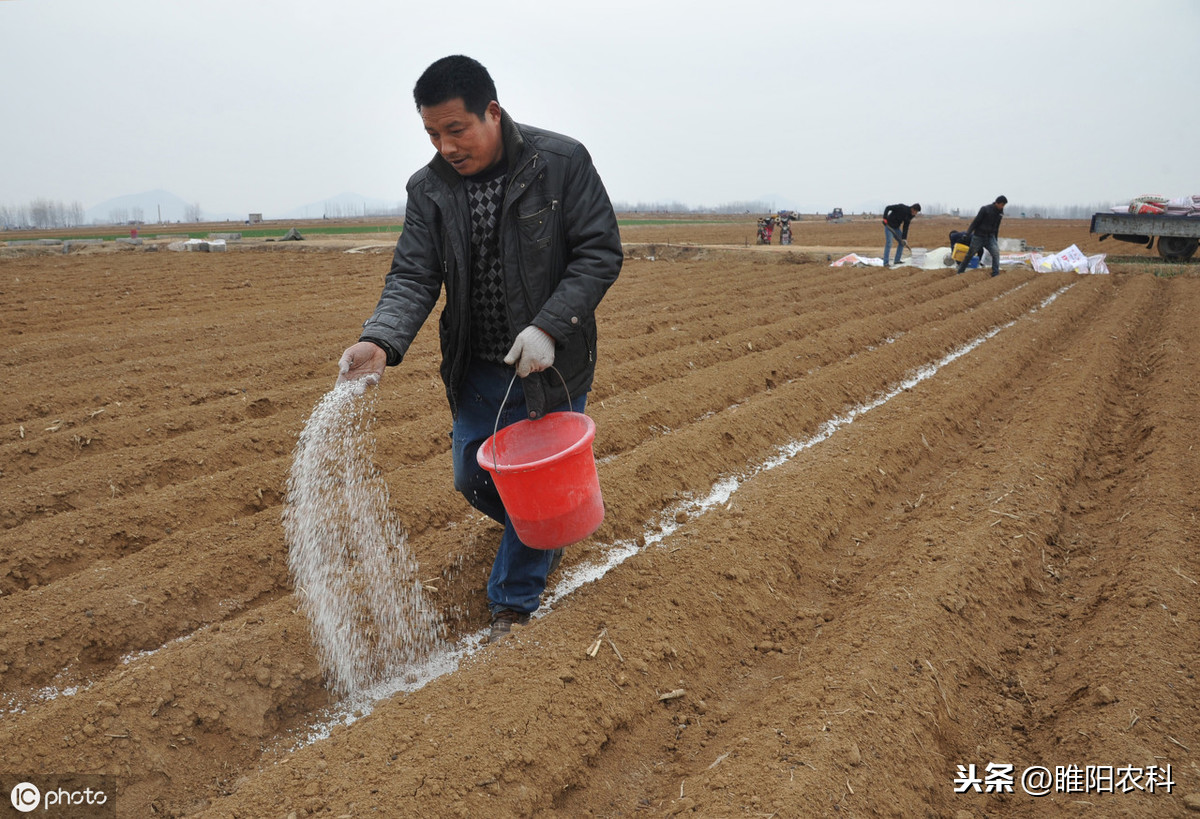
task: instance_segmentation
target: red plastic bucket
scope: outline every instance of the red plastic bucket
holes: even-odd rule
[[[554,412],[536,420],[523,420],[497,431],[483,443],[476,454],[479,465],[490,472],[515,531],[526,546],[542,549],[555,549],[580,541],[593,533],[603,520],[604,512],[592,447],[596,425],[586,414],[574,412]]]

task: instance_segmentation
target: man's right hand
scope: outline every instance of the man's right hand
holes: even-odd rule
[[[338,363],[339,369],[337,383],[367,379],[368,384],[378,384],[382,376],[387,364],[387,354],[380,346],[368,341],[360,341],[346,349]]]

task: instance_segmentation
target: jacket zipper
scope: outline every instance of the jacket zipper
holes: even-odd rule
[[[517,257],[518,273],[525,301],[529,309],[533,311],[533,304],[525,269],[519,253]],[[540,157],[539,153],[534,153],[529,159],[514,175],[514,180],[524,174],[527,170],[534,166]],[[505,207],[501,217],[506,216],[510,210],[508,206],[522,196],[526,185],[522,184],[522,192],[510,197],[505,196]],[[524,328],[512,328],[512,315],[509,315],[510,328],[518,333]],[[504,236],[502,221],[500,227],[502,240]]]
[[[450,231],[446,229],[446,241],[448,253],[443,254],[442,263],[443,281],[449,283],[449,270],[448,257],[455,252],[455,245]],[[448,391],[451,407],[452,418],[458,419],[458,393],[459,385],[457,381],[452,379],[452,385]],[[455,346],[459,349],[459,361],[455,364],[460,364],[464,375],[469,357],[469,336],[464,344],[456,342]],[[469,296],[468,303],[460,306],[460,312],[463,318],[462,324],[464,328],[469,328],[469,321],[466,316],[469,311]],[[467,288],[457,287],[459,293],[456,297],[461,299],[465,296]],[[456,269],[460,278],[463,274],[456,255]],[[451,366],[452,377],[457,367]],[[470,332],[464,329],[464,333]]]

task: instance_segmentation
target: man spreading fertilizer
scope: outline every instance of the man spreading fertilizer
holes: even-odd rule
[[[339,382],[364,378],[378,382],[387,366],[399,364],[444,288],[445,304],[439,325],[443,379],[453,418],[452,444],[455,486],[474,507],[505,525],[487,587],[491,620],[490,641],[499,639],[538,608],[547,577],[561,558],[561,550],[530,549],[518,538],[488,472],[477,463],[476,452],[496,427],[562,410],[583,412],[594,375],[596,352],[595,308],[619,274],[623,258],[615,213],[586,147],[571,138],[513,121],[498,103],[494,82],[483,65],[466,56],[449,56],[432,63],[414,85],[414,100],[437,155],[409,179],[404,225],[376,310],[364,324],[360,340],[345,351],[339,363]],[[514,369],[519,377],[506,398]]]

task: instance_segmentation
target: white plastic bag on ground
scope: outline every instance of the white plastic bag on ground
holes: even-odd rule
[[[1105,262],[1106,254],[1098,254],[1087,257],[1088,265],[1088,272],[1094,274],[1109,274],[1110,272]]]
[[[837,267],[846,266],[883,266],[883,261],[881,257],[866,257],[851,253],[831,263],[831,266]]]
[[[1041,272],[1066,272],[1070,271],[1079,272],[1081,268],[1084,273],[1088,271],[1087,257],[1074,244],[1055,255],[1043,257],[1034,268]]]
[[[1089,257],[1083,254],[1076,245],[1072,245],[1066,249],[1054,255],[1033,254],[1029,261],[1037,272],[1074,272],[1082,274],[1095,273],[1109,273],[1105,260],[1106,254],[1100,254]]]

